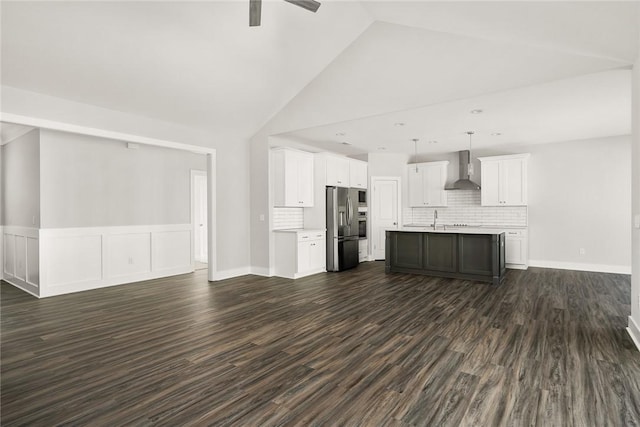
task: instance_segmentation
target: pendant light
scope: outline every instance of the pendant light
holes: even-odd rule
[[[467,175],[470,176],[474,174],[473,167],[471,151],[472,134],[473,135],[474,135],[475,131],[468,131],[466,132],[469,136],[469,162],[467,166]]]
[[[411,140],[414,142],[414,150],[415,168],[415,172],[418,173],[418,169],[417,156],[418,152],[417,151],[417,144],[419,140],[420,139],[415,138]]]

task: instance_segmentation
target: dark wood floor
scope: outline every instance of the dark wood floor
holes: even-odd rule
[[[349,272],[320,274],[297,281],[249,276],[208,284],[205,270],[188,275],[38,300],[2,282],[1,291],[1,425],[239,425],[364,425],[495,426],[502,425],[577,426],[628,426],[640,424],[640,358],[625,330],[630,309],[630,276],[540,269],[509,271],[505,282],[498,287],[474,282],[399,274],[384,275],[382,262],[371,262]]]

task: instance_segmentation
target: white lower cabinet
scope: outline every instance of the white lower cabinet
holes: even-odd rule
[[[275,275],[281,277],[294,279],[326,271],[326,247],[325,230],[274,230],[275,250]]]
[[[505,263],[507,268],[518,269],[528,269],[528,231],[524,229],[505,230]]]

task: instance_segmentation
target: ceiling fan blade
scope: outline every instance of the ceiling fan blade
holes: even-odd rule
[[[317,11],[321,4],[317,1],[313,0],[284,0],[290,3],[298,6],[315,13]]]
[[[262,0],[250,0],[250,21],[249,25],[252,27],[261,25],[261,8]]]

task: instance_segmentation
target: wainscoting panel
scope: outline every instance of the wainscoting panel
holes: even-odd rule
[[[27,246],[26,250],[27,254],[27,272],[26,281],[34,285],[38,286],[40,281],[39,274],[39,241],[37,238],[27,237]]]
[[[152,238],[153,244],[153,271],[159,272],[173,270],[191,264],[191,229],[187,230],[180,230],[154,233]]]
[[[124,277],[132,275],[151,272],[151,233],[145,233],[110,235],[107,238],[107,250],[108,254],[107,259],[107,277],[111,278]]]
[[[4,261],[4,271],[5,275],[10,276],[15,276],[15,258],[16,260],[15,251],[15,235],[7,233],[5,233],[4,238],[4,245],[5,243],[4,252],[5,256]]]
[[[3,226],[2,230],[3,252],[2,250],[3,279],[11,284],[37,296],[39,295],[39,256],[38,252],[39,240],[39,230],[35,228],[14,226]]]
[[[40,229],[40,255],[41,263],[44,267],[41,272],[40,296],[50,296],[163,277],[194,271],[192,256],[192,229],[190,224],[168,225],[99,227],[56,229]]]

